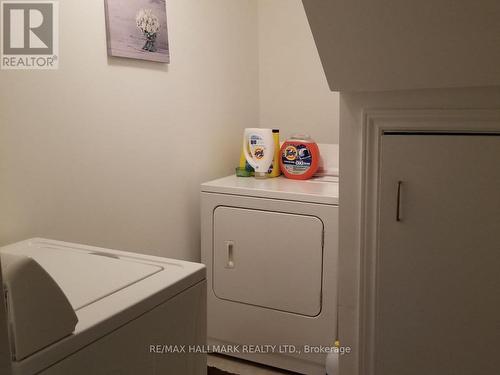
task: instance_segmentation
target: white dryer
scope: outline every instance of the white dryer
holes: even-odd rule
[[[294,181],[282,177],[263,180],[231,176],[201,184],[202,250],[202,260],[207,267],[208,297],[208,340],[210,345],[228,345],[219,347],[227,354],[281,368],[312,375],[325,373],[325,354],[311,353],[321,347],[333,347],[337,333],[337,269],[338,247],[338,183],[323,177],[306,181]]]
[[[206,344],[206,296],[205,267],[201,264],[44,239],[31,239],[0,248],[1,271],[0,277],[5,293],[0,298],[0,316],[0,373],[16,375],[41,374],[67,375],[110,374],[206,374],[206,357],[203,353],[177,350],[184,346]]]

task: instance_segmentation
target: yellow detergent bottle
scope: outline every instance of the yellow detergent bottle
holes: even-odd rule
[[[275,144],[273,161],[268,172],[268,177],[277,177],[281,175],[280,162],[279,164],[280,156],[280,144],[279,129],[274,129],[272,130],[273,134],[274,144]]]

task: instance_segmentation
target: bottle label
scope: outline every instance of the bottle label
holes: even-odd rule
[[[313,157],[309,149],[306,145],[302,144],[288,144],[284,149],[281,157],[282,161],[282,164],[288,173],[295,175],[301,175],[307,172],[311,167],[313,163]]]
[[[253,157],[258,160],[262,159],[265,155],[266,149],[265,145],[264,140],[260,135],[256,134],[251,134],[250,137],[250,152]]]

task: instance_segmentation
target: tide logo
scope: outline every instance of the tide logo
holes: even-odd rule
[[[297,158],[297,154],[298,154],[296,146],[290,145],[286,147],[284,151],[284,155],[283,155],[287,160],[292,161],[296,160]]]
[[[255,158],[260,160],[261,159],[264,157],[264,149],[260,147],[256,147],[258,148],[255,148],[254,154]]]

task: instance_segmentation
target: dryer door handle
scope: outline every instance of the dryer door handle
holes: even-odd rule
[[[401,221],[402,221],[401,217],[402,191],[402,187],[403,181],[398,181],[397,184],[397,188],[396,207],[396,221],[400,222]]]
[[[232,241],[227,241],[225,242],[227,254],[227,261],[225,267],[226,268],[234,268],[235,264],[234,263],[234,242]]]

